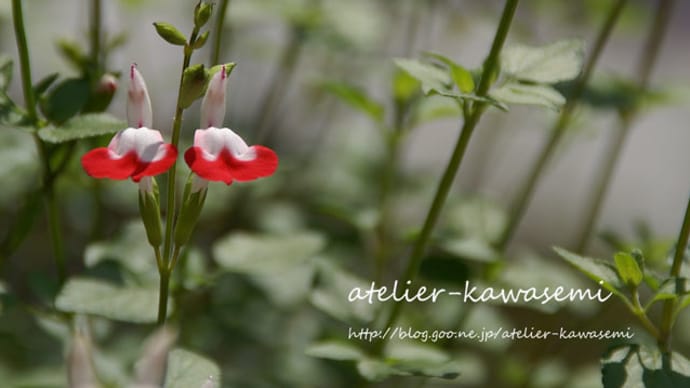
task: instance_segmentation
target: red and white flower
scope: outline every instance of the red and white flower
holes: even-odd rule
[[[81,162],[84,169],[89,176],[96,178],[107,178],[119,180],[130,178],[137,183],[144,177],[154,176],[165,172],[175,163],[177,156],[177,149],[172,145],[164,142],[161,133],[154,129],[148,129],[152,124],[152,116],[150,99],[143,78],[133,64],[130,69],[130,82],[128,94],[127,115],[130,127],[119,132],[115,135],[107,147],[102,147],[91,150],[82,157]]]
[[[204,129],[199,129],[195,131],[193,147],[189,148],[185,153],[185,161],[196,175],[204,180],[213,181],[222,181],[229,185],[234,181],[248,181],[272,175],[278,167],[278,157],[274,151],[266,147],[258,145],[248,146],[244,140],[229,128],[221,127],[225,112],[225,86],[227,78],[225,66],[219,72],[214,75],[209,83],[206,94],[202,102],[201,124]],[[205,186],[205,182],[196,181],[194,188],[198,190]]]

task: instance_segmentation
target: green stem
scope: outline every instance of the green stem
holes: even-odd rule
[[[59,283],[63,284],[66,279],[66,273],[64,249],[60,223],[59,210],[56,196],[51,185],[44,194],[46,205],[47,215],[50,231],[50,238],[57,270]]]
[[[511,239],[522,217],[547,164],[558,145],[570,122],[576,106],[592,74],[596,64],[625,5],[628,0],[617,0],[612,6],[601,30],[598,35],[592,52],[585,65],[582,73],[576,82],[572,93],[562,110],[558,120],[550,132],[550,135],[532,169],[530,174],[521,187],[511,208],[507,225],[502,234],[495,244],[499,251],[504,250]]]
[[[217,18],[213,35],[213,48],[211,52],[210,59],[210,65],[214,65],[219,63],[220,54],[221,48],[221,43],[225,21],[226,12],[230,2],[230,0],[221,0],[217,14]]]
[[[12,0],[12,10],[16,41],[19,57],[21,72],[22,85],[24,96],[26,109],[29,121],[33,126],[37,125],[38,119],[34,94],[32,85],[30,63],[28,49],[24,24],[21,0]]]
[[[432,232],[434,228],[461,163],[473,132],[486,107],[485,103],[479,102],[474,108],[471,115],[465,119],[458,139],[450,159],[437,188],[433,201],[429,209],[421,231],[413,248],[403,279],[405,281],[415,279],[417,275]],[[491,83],[491,76],[495,71],[497,67],[500,53],[507,36],[518,4],[518,0],[507,0],[501,18],[490,52],[486,60],[480,83],[477,90],[477,95],[481,97],[486,96]],[[396,302],[393,307],[383,327],[389,327],[395,322],[402,309],[403,303]],[[383,341],[378,344],[377,352],[382,351]]]
[[[66,274],[64,252],[59,219],[59,211],[56,201],[54,190],[54,175],[51,171],[47,147],[34,131],[33,136],[41,164],[42,172],[42,189],[46,204],[46,210],[50,231],[51,245],[60,283],[64,282]],[[36,101],[32,84],[30,63],[21,0],[12,0],[12,13],[20,65],[23,92],[28,121],[36,129],[41,127],[36,107]]]
[[[302,26],[293,26],[291,33],[290,40],[283,50],[275,71],[273,74],[266,93],[259,105],[255,136],[255,143],[261,144],[267,141],[270,137],[271,127],[273,124],[273,117],[279,101],[284,96],[288,86],[295,72],[297,61],[300,56],[303,44],[302,37]]]
[[[177,163],[174,163],[168,173],[167,197],[166,210],[166,222],[163,254],[165,258],[169,258],[171,253],[173,229],[175,215],[176,201],[176,171]],[[176,108],[173,123],[172,143],[174,147],[178,147],[184,109],[181,104],[184,72],[189,66],[193,50],[190,48],[195,41],[200,30],[195,27],[189,39],[189,44],[185,47],[182,67],[180,75]]]
[[[580,232],[577,245],[577,252],[584,253],[594,231],[595,226],[614,171],[631,126],[638,111],[638,106],[634,106],[621,112],[619,129],[614,135],[610,147],[605,153],[604,167],[601,171],[594,185],[594,194],[590,202],[584,224]],[[639,65],[635,78],[639,80],[639,93],[646,93],[650,77],[658,56],[660,48],[666,34],[668,22],[671,14],[673,0],[661,0],[643,50],[639,59]]]
[[[174,163],[168,173],[165,233],[164,238],[163,257],[157,257],[160,278],[158,324],[161,325],[165,322],[167,314],[167,303],[169,291],[169,278],[176,260],[174,255],[177,250],[171,252],[172,246],[173,228],[176,216],[175,212],[176,208],[176,169],[177,163]],[[194,27],[189,39],[188,43],[184,48],[184,54],[179,83],[175,114],[173,122],[173,131],[171,144],[176,148],[178,147],[184,109],[181,103],[184,72],[189,66],[193,51],[192,47],[197,38],[200,28]]]
[[[169,284],[170,274],[167,270],[163,269],[159,271],[160,278],[159,289],[159,306],[158,310],[157,323],[159,326],[164,324],[166,320],[167,315],[167,311],[169,288]]]
[[[101,0],[92,0],[91,5],[90,48],[90,53],[92,66],[99,72],[101,71],[100,64],[101,31],[102,17],[102,5]]]
[[[670,271],[670,277],[675,278],[680,276],[681,267],[684,260],[684,256],[690,235],[690,198],[689,200],[686,209],[682,226],[679,235],[675,249],[675,253]],[[663,306],[662,315],[661,332],[659,338],[659,347],[664,352],[670,352],[670,339],[674,321],[674,311],[676,307],[677,298],[666,300]],[[682,291],[677,288],[680,286],[677,282],[676,293]]]

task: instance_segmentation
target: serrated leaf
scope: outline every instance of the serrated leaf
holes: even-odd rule
[[[324,82],[322,86],[327,91],[334,95],[344,102],[348,104],[352,107],[368,115],[376,122],[382,122],[384,117],[384,109],[383,105],[373,99],[363,90],[348,84],[339,82]]]
[[[690,280],[683,278],[670,278],[663,282],[645,308],[648,308],[654,303],[661,300],[667,300],[685,296],[690,294]],[[683,290],[680,294],[675,293],[677,289]]]
[[[536,47],[524,45],[517,45],[506,47],[501,54],[501,67],[503,72],[516,79],[541,83],[554,83],[569,80],[577,77],[581,70],[584,56],[584,48],[582,40],[563,40],[544,46]]]
[[[551,87],[546,85],[525,84],[516,82],[509,82],[496,89],[491,90],[489,95],[500,102],[508,104],[520,104],[544,106],[551,109],[558,110],[564,104],[566,100],[558,91]]]
[[[605,262],[590,258],[581,256],[558,247],[553,249],[565,260],[570,264],[609,291],[617,295],[622,296],[619,290],[623,285],[613,266]]]
[[[41,110],[48,120],[54,123],[60,124],[77,115],[87,103],[90,95],[90,88],[88,80],[81,78],[72,78],[63,81],[50,90],[39,102]]]
[[[311,259],[325,247],[325,240],[322,235],[314,232],[296,232],[285,235],[267,235],[244,233],[233,233],[217,242],[213,247],[213,252],[216,262],[223,268],[230,271],[259,274],[274,273],[287,269]]]
[[[86,114],[75,117],[59,127],[46,127],[41,129],[38,133],[40,138],[45,141],[51,143],[58,143],[116,133],[116,132],[127,128],[126,122],[106,113],[96,113],[92,114]]]
[[[358,360],[364,358],[365,354],[364,351],[353,344],[349,342],[338,341],[334,340],[328,340],[315,343],[307,347],[305,351],[306,354],[312,357],[322,358],[336,360]]]
[[[614,260],[619,276],[623,282],[632,287],[636,287],[643,281],[643,273],[635,259],[629,254],[625,252],[619,252],[614,255]]]
[[[215,382],[217,387],[221,385],[221,374],[220,369],[216,363],[205,357],[183,349],[174,349],[168,356],[168,362],[166,370],[165,382],[164,386],[167,388],[201,388],[206,381],[210,379]]]
[[[424,93],[428,95],[433,91],[439,92],[442,91],[450,91],[449,87],[451,80],[448,74],[441,68],[415,60],[409,59],[397,58],[393,60],[396,65],[421,82],[421,86]]]
[[[56,308],[61,311],[75,313],[95,315],[114,320],[137,323],[152,323],[157,321],[158,301],[158,289],[154,287],[145,288],[141,287],[120,287],[97,279],[70,279],[63,287],[55,301]]]

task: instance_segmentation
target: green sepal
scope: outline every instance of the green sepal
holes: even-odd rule
[[[211,17],[213,8],[213,4],[200,1],[195,8],[194,15],[194,19],[195,27],[200,28],[204,26],[208,21]]]
[[[202,96],[209,78],[203,64],[196,64],[185,69],[183,75],[180,103],[181,107],[186,108],[190,106],[194,101]]]
[[[196,224],[204,204],[207,193],[207,188],[205,187],[199,190],[192,192],[194,176],[190,175],[185,186],[181,209],[175,227],[174,238],[174,242],[176,246],[180,247],[186,244],[189,240]]]
[[[160,214],[159,195],[158,186],[155,179],[151,177],[153,190],[149,191],[139,190],[139,207],[140,213],[146,232],[147,238],[151,246],[155,248],[159,247],[162,242],[162,230]]]
[[[184,46],[186,43],[186,39],[184,35],[175,27],[172,24],[164,22],[154,22],[153,24],[158,34],[166,41],[171,44],[176,45]]]
[[[192,47],[194,49],[199,49],[203,47],[207,40],[209,35],[209,31],[206,31],[203,33],[193,42]]]

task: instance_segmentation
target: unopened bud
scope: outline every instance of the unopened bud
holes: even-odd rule
[[[181,107],[186,108],[188,107],[203,94],[208,77],[208,76],[203,64],[197,64],[188,67],[184,70],[181,91],[180,103]]]
[[[208,21],[212,14],[213,6],[211,3],[207,3],[202,1],[200,1],[195,8],[194,17],[194,22],[196,27],[199,28],[203,27]]]
[[[171,44],[176,45],[184,46],[186,43],[186,39],[184,35],[175,27],[171,24],[163,22],[154,22],[153,24],[158,34],[166,41]]]
[[[140,182],[139,199],[139,207],[140,213],[146,232],[147,238],[151,246],[155,248],[160,247],[162,240],[162,227],[161,225],[158,186],[154,178],[150,177],[143,177]]]
[[[142,356],[135,366],[136,373],[135,382],[135,386],[140,386],[149,387],[147,386],[159,387],[163,385],[168,355],[170,350],[177,338],[177,332],[169,327],[162,327],[153,334],[146,342]]]
[[[151,103],[145,82],[137,68],[135,63],[130,66],[130,79],[128,92],[127,109],[128,126],[135,128],[145,127],[152,128],[152,114]]]
[[[202,101],[201,112],[201,119],[200,128],[203,129],[213,127],[222,127],[225,114],[225,104],[226,86],[227,78],[235,65],[234,63],[230,63],[222,65],[215,66],[209,70],[209,74],[212,75],[207,87],[206,92]]]
[[[198,183],[196,175],[192,175],[188,180],[185,186],[181,210],[175,226],[174,242],[178,247],[186,244],[189,240],[197,222],[205,201],[207,193],[206,185]]]

